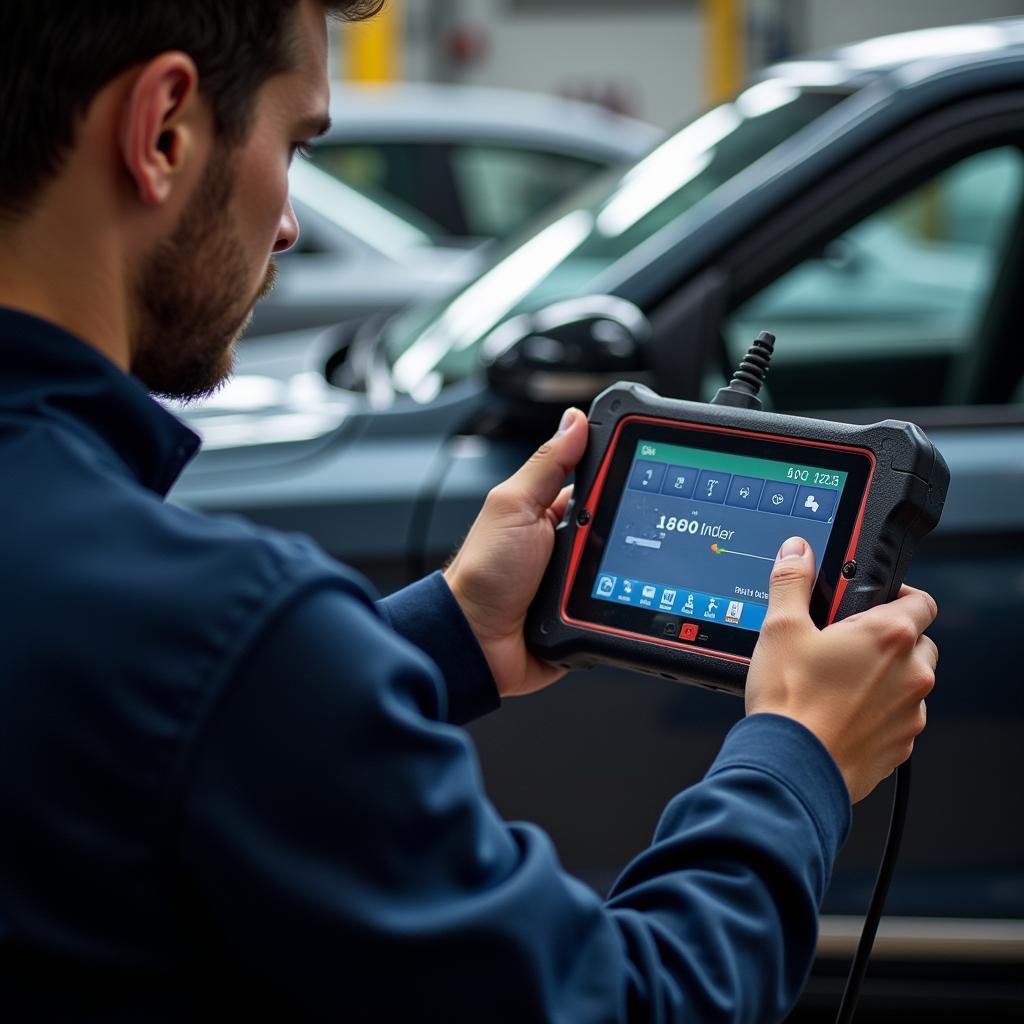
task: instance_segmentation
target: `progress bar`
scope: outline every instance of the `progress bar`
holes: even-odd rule
[[[754,554],[750,553],[730,550],[722,548],[716,543],[711,545],[711,551],[716,554],[727,554],[774,562],[774,558]]]

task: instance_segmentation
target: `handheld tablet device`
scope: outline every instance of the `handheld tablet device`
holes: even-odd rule
[[[749,663],[767,608],[769,576],[780,544],[789,536],[802,535],[813,547],[818,573],[809,610],[819,627],[892,598],[898,593],[917,542],[938,523],[949,474],[943,458],[917,425],[891,420],[862,427],[760,411],[756,386],[736,387],[736,378],[717,400],[749,405],[708,404],[662,398],[643,385],[620,382],[604,391],[591,405],[588,449],[577,472],[573,505],[557,533],[555,551],[527,623],[528,644],[537,656],[570,669],[606,662],[714,689],[742,692]],[[774,337],[762,334],[744,365],[760,350],[769,357]]]

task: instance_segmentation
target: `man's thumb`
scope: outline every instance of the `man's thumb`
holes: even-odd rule
[[[811,592],[815,576],[815,563],[813,551],[804,539],[793,537],[785,541],[779,551],[770,579],[768,615],[783,615],[789,618],[809,618],[809,608]]]
[[[546,509],[556,500],[568,474],[573,471],[584,453],[588,437],[587,418],[580,410],[571,408],[563,416],[557,433],[537,450],[512,478],[518,491],[536,508]]]

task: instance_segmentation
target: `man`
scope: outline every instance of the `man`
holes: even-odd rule
[[[749,675],[746,719],[732,731],[705,780],[669,804],[652,847],[629,865],[606,902],[562,872],[547,839],[534,828],[502,823],[486,799],[462,723],[559,676],[526,652],[521,627],[569,496],[562,484],[586,447],[585,417],[570,409],[558,434],[491,496],[450,568],[376,605],[359,580],[300,539],[193,515],[161,500],[197,441],[145,392],[188,398],[214,389],[230,368],[232,344],[271,278],[270,255],[290,247],[299,232],[286,195],[289,157],[323,127],[327,105],[325,12],[360,17],[369,5],[308,0],[142,0],[65,5],[54,0],[6,0],[0,12],[0,92],[4,113],[0,167],[0,464],[4,586],[0,664],[0,983],[7,1020],[196,1020],[207,1016],[440,1021],[767,1021],[781,1019],[801,988],[814,951],[817,909],[849,822],[849,808],[911,754],[938,654],[923,632],[936,613],[930,597],[909,589],[894,603],[818,632],[807,615],[814,560],[799,538],[785,543],[772,576],[770,609]]]

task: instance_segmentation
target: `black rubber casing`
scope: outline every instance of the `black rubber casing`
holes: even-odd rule
[[[830,622],[893,599],[902,584],[917,542],[935,527],[940,516],[949,480],[948,466],[918,425],[894,420],[861,426],[746,409],[662,398],[644,385],[622,382],[607,389],[594,400],[589,415],[589,443],[576,474],[574,496],[565,520],[557,529],[553,556],[527,619],[526,636],[529,648],[540,658],[566,668],[588,668],[597,663],[607,663],[690,684],[740,694],[744,687],[749,660],[701,652],[683,645],[614,634],[566,621],[563,613],[577,541],[593,520],[593,493],[617,430],[626,418],[639,416],[770,436],[781,441],[795,440],[857,449],[873,456],[874,462],[852,558],[855,563],[851,578],[845,580]],[[616,500],[618,496],[598,495],[597,500]]]

